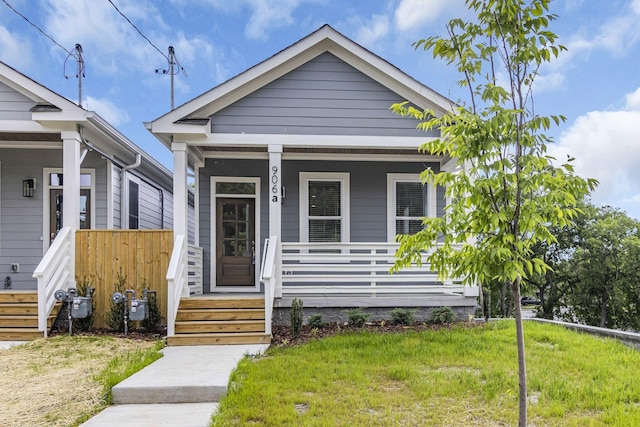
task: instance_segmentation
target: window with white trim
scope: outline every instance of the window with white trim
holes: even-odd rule
[[[346,242],[350,241],[349,230],[349,173],[318,173],[300,172],[300,237],[302,242]]]
[[[130,179],[128,182],[128,229],[139,229],[139,204],[139,183],[135,181]]]
[[[419,174],[387,174],[387,215],[388,241],[394,241],[396,235],[403,234],[414,234],[423,228],[422,217],[436,217],[436,196],[435,188],[428,184],[423,184],[419,178]]]

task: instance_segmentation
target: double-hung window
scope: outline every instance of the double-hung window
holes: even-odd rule
[[[389,241],[394,241],[396,235],[403,234],[414,234],[423,228],[422,218],[427,217],[435,217],[436,213],[436,198],[435,189],[428,184],[423,184],[419,178],[419,174],[388,174],[387,179],[387,232]]]
[[[318,173],[300,172],[300,237],[303,242],[349,242],[349,173]]]

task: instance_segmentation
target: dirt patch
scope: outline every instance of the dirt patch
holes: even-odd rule
[[[107,366],[112,359],[138,349],[151,348],[154,344],[152,338],[145,335],[135,339],[110,336],[97,336],[93,333],[88,335],[71,337],[63,336],[35,340],[20,346],[0,351],[0,388],[2,395],[0,402],[0,418],[2,426],[73,426],[80,416],[91,414],[93,410],[104,402],[103,388],[96,378]]]

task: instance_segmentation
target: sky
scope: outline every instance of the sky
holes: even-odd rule
[[[470,17],[462,0],[112,0],[0,0],[0,60],[61,95],[78,102],[77,62],[68,55],[78,43],[82,46],[86,72],[82,82],[82,106],[99,114],[135,143],[171,170],[172,154],[145,129],[143,123],[154,120],[170,110],[170,77],[158,70],[168,70],[167,49],[172,46],[184,71],[175,76],[175,105],[179,106],[264,60],[326,24],[334,28],[419,81],[454,101],[468,101],[467,93],[456,85],[459,76],[453,67],[412,46],[413,42],[434,35],[442,35],[449,19]],[[551,3],[551,11],[559,16],[549,27],[568,50],[542,68],[535,87],[535,108],[538,115],[563,114],[568,120],[546,133],[555,140],[548,151],[560,160],[575,156],[576,172],[583,177],[596,179],[601,183],[591,196],[593,204],[613,206],[640,220],[640,0],[557,0]],[[4,4],[8,3],[43,31],[35,28]],[[117,11],[114,5],[129,19],[130,23]]]

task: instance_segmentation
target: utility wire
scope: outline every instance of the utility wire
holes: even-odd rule
[[[32,22],[25,16],[19,12],[8,3],[7,0],[2,0],[5,4],[8,7],[14,12],[21,17],[32,26],[49,39],[55,44],[66,52],[69,56],[74,56],[72,53],[61,45],[49,35]]]
[[[112,0],[107,0],[124,19],[143,37],[146,41],[162,55],[169,63],[170,61],[166,54],[165,54],[147,38],[135,24],[122,12],[120,10],[113,2]],[[2,0],[5,1],[6,4],[6,0]]]

